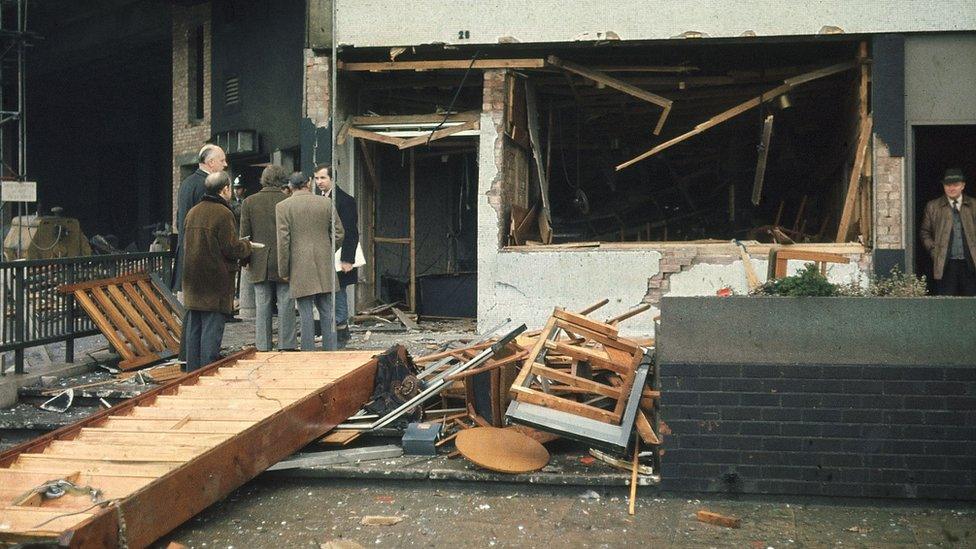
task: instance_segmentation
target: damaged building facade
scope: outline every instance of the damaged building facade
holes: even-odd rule
[[[795,243],[805,250],[840,255],[848,262],[826,267],[832,281],[850,281],[898,268],[923,275],[930,271],[916,237],[922,206],[941,191],[939,176],[950,165],[976,176],[976,104],[970,98],[976,86],[976,11],[966,2],[943,0],[919,9],[910,1],[877,4],[830,2],[802,7],[760,0],[725,4],[617,2],[610,8],[598,2],[463,3],[434,0],[398,2],[350,0],[269,3],[231,0],[216,2],[175,2],[173,22],[174,187],[193,165],[193,154],[205,140],[227,145],[232,169],[253,187],[261,167],[271,161],[306,170],[335,154],[338,184],[357,197],[367,268],[359,270],[358,302],[402,301],[428,316],[476,316],[483,331],[509,318],[540,326],[555,305],[580,308],[599,298],[610,298],[606,313],[613,316],[644,302],[656,308],[664,295],[713,295],[721,288],[747,292],[746,261],[764,279],[770,249]],[[626,326],[634,332],[653,332],[651,314]],[[377,14],[395,13],[397,25],[376,25]]]

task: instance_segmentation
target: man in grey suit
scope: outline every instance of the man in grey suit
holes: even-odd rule
[[[297,171],[289,179],[292,195],[276,205],[278,271],[281,278],[289,283],[291,295],[297,301],[301,325],[301,350],[306,351],[314,350],[314,325],[313,308],[318,310],[324,350],[337,350],[337,344],[333,312],[333,295],[338,287],[334,265],[334,252],[342,243],[344,232],[340,217],[334,214],[332,202],[329,198],[312,194],[309,185],[309,179]],[[326,242],[333,242],[332,246],[322,245]]]
[[[256,314],[255,322],[256,336],[256,347],[258,351],[269,351],[272,347],[272,298],[277,295],[279,326],[278,350],[297,350],[295,303],[290,294],[288,283],[281,279],[278,268],[277,245],[276,206],[288,197],[281,192],[281,187],[288,183],[288,173],[280,166],[272,165],[265,168],[261,175],[261,190],[243,200],[240,216],[240,233],[242,237],[249,237],[253,243],[265,244],[265,248],[253,250],[247,270],[247,275],[254,286]]]

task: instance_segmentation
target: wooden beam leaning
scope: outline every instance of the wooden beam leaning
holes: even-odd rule
[[[397,146],[401,150],[421,145],[465,131],[472,130],[476,130],[480,128],[480,121],[475,120],[462,123],[458,125],[440,129],[425,135],[407,139]]]
[[[379,133],[361,129],[356,127],[349,127],[347,131],[347,135],[350,136],[400,147],[405,140],[406,139],[387,136]]]
[[[759,148],[759,152],[751,199],[752,204],[758,206],[761,200],[762,189],[764,181],[773,126],[774,115],[770,114],[764,119],[763,129]]]
[[[855,154],[854,165],[851,171],[843,209],[835,242],[845,242],[850,228],[856,199],[858,195],[858,189],[863,173],[867,150],[872,131],[873,123],[873,118],[869,116],[862,121]]]
[[[658,145],[636,157],[616,166],[616,171],[619,171],[675,145],[758,106],[788,92],[796,86],[848,70],[856,66],[857,62],[845,62],[806,73],[784,80],[784,84],[726,110],[699,124],[693,129],[670,140]]]
[[[445,120],[445,114],[432,113],[430,114],[404,115],[388,115],[372,116],[364,115],[351,117],[350,122],[350,126],[364,126],[426,124],[439,123]],[[480,120],[480,111],[464,111],[447,115],[446,122],[467,122]]]
[[[410,70],[416,71],[433,70],[465,70],[469,68],[476,69],[494,69],[515,68],[528,69],[545,67],[546,60],[537,58],[530,58],[526,59],[480,59],[473,62],[469,59],[454,60],[373,62],[338,62],[337,66],[338,70],[349,71],[365,71],[372,72]]]
[[[562,60],[555,56],[549,56],[546,60],[548,64],[584,77],[598,83],[612,88],[627,94],[665,108],[653,132],[655,136],[659,134],[670,111],[673,101],[654,93],[645,90],[599,71],[594,70],[566,61]]]

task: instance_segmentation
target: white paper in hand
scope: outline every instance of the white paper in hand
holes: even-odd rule
[[[357,243],[355,258],[353,265],[355,267],[360,267],[365,265],[366,263],[365,257],[361,246]],[[335,269],[337,272],[341,272],[341,249],[335,252]]]

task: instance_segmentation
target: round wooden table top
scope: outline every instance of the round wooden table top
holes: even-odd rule
[[[502,473],[524,473],[539,470],[548,463],[550,456],[544,446],[535,440],[512,429],[503,429],[491,427],[477,427],[461,431],[455,439],[456,448],[466,458],[482,468]]]

